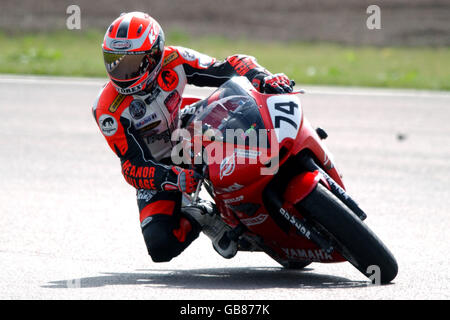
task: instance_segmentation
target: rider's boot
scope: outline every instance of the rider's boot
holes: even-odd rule
[[[229,259],[235,256],[237,252],[237,242],[230,239],[227,234],[232,228],[225,223],[220,217],[220,214],[215,205],[208,201],[201,200],[200,202],[182,208],[182,213],[196,221],[200,226],[203,233],[211,239],[214,249],[223,257]]]

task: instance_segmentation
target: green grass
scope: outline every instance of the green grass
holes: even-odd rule
[[[177,31],[167,33],[167,44],[185,46],[221,59],[236,53],[243,53],[255,56],[259,63],[274,73],[283,72],[295,80],[297,84],[309,84],[387,87],[392,88],[413,88],[443,90],[450,90],[450,48],[409,48],[393,47],[385,48],[345,46],[323,43],[286,43],[249,41],[245,39],[232,40],[220,37],[193,37]],[[0,73],[21,74],[35,74],[101,77],[106,77],[102,60],[101,47],[103,32],[97,31],[80,32],[76,31],[60,31],[48,34],[32,34],[12,35],[0,34],[2,49],[0,53]]]

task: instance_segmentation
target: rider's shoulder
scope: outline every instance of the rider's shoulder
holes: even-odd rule
[[[93,109],[98,113],[109,113],[113,115],[116,114],[119,116],[126,107],[128,106],[132,99],[132,97],[118,93],[114,86],[112,84],[110,80],[100,91],[99,95]]]
[[[192,49],[180,46],[166,46],[164,52],[163,64],[162,67],[165,68],[174,68],[179,65],[186,64],[190,65],[195,68],[206,68],[216,61],[214,58],[208,56],[198,52]]]

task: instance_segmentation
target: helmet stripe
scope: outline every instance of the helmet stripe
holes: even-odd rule
[[[128,15],[126,15],[119,25],[116,36],[118,38],[126,38],[128,37],[128,33],[129,25],[133,16],[130,14]]]

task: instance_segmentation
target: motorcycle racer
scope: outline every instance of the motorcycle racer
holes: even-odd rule
[[[107,29],[102,46],[105,66],[110,80],[101,90],[93,107],[93,115],[110,148],[115,152],[121,162],[122,173],[126,181],[136,189],[141,228],[148,252],[154,262],[166,262],[180,254],[203,231],[212,241],[214,249],[225,258],[231,258],[236,254],[237,244],[232,241],[219,243],[229,228],[220,218],[214,205],[203,200],[194,206],[182,207],[182,193],[193,193],[198,185],[198,175],[191,169],[173,165],[170,156],[175,143],[171,140],[172,132],[180,127],[184,115],[180,110],[182,95],[186,85],[217,87],[234,76],[246,76],[258,91],[269,93],[283,93],[292,91],[292,82],[283,74],[272,74],[257,63],[254,58],[246,55],[234,55],[220,61],[191,49],[174,46],[166,46],[163,30],[156,20],[143,12],[133,12],[120,15]]]

